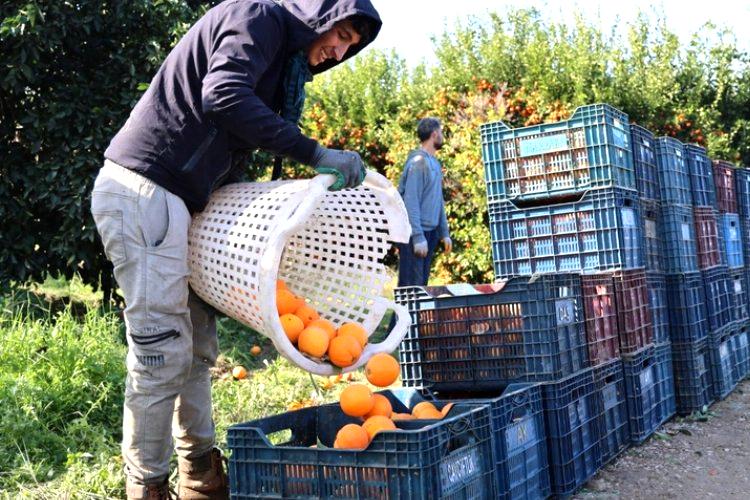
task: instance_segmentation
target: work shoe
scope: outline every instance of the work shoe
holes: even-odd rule
[[[218,448],[214,448],[208,452],[198,457],[186,459],[178,457],[179,482],[178,495],[179,500],[224,500],[229,498],[228,478],[224,468],[225,459]]]
[[[126,494],[128,500],[172,500],[177,498],[169,487],[168,478],[164,478],[163,482],[153,484],[141,485],[133,484],[128,481],[126,483]]]

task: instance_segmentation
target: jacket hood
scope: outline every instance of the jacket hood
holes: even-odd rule
[[[291,46],[297,50],[307,48],[313,41],[333,27],[335,23],[355,15],[360,16],[369,21],[370,27],[369,36],[356,45],[352,45],[340,61],[328,60],[315,67],[310,67],[311,73],[316,74],[327,70],[354,56],[375,39],[382,25],[382,21],[370,0],[276,0],[294,19],[299,29],[291,31]]]

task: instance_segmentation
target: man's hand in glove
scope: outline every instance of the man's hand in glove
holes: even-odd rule
[[[318,146],[312,160],[311,164],[319,174],[332,174],[336,176],[337,180],[330,188],[331,192],[347,188],[352,188],[360,185],[363,181],[366,173],[364,163],[358,153],[351,151],[330,149]]]

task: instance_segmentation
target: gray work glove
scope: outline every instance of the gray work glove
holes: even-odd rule
[[[329,188],[332,191],[336,191],[346,188],[353,188],[360,185],[363,181],[366,173],[364,163],[358,153],[351,151],[330,149],[318,146],[313,156],[311,164],[319,174],[334,174],[337,178],[336,182]]]
[[[426,241],[422,241],[413,243],[413,248],[415,256],[421,258],[425,258],[428,253],[428,245]]]

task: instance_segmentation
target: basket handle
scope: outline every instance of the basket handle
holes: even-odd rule
[[[396,324],[388,335],[383,341],[376,344],[367,344],[364,349],[358,361],[353,365],[342,370],[344,372],[352,371],[357,369],[362,366],[374,355],[381,352],[390,353],[396,350],[406,334],[408,329],[411,324],[411,318],[407,310],[404,306],[388,301],[388,308],[392,309],[397,316],[397,320]]]

